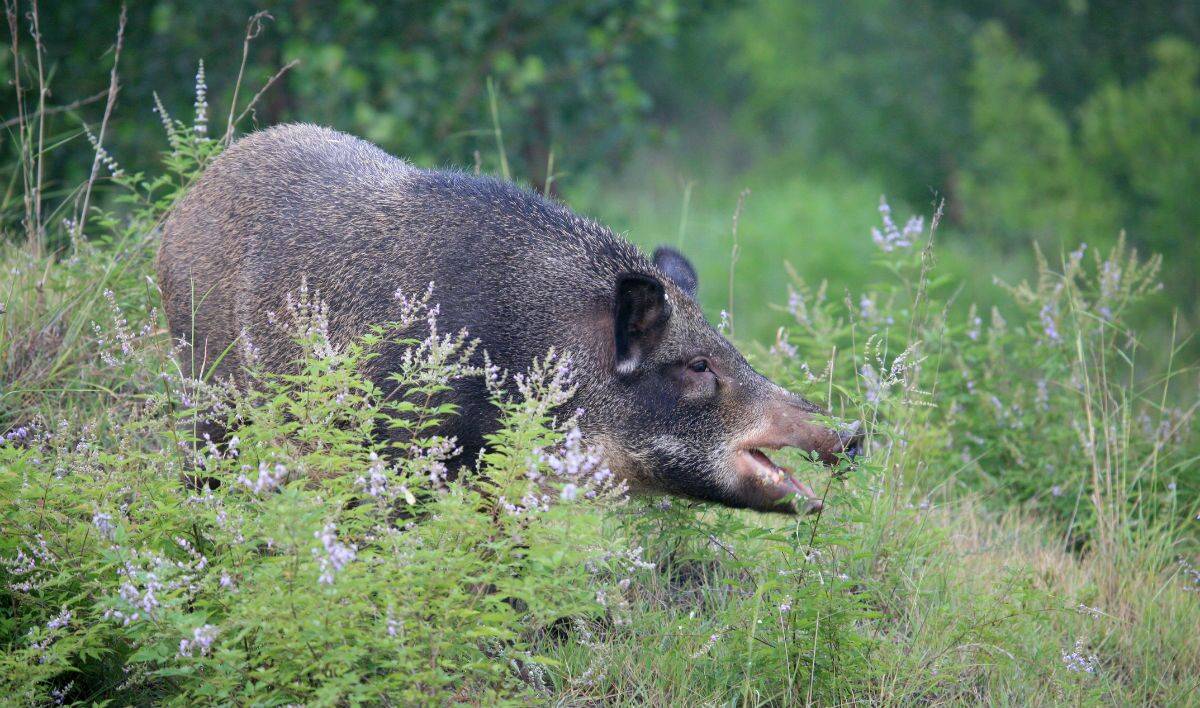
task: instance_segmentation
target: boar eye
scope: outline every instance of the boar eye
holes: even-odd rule
[[[709,363],[706,359],[700,358],[692,361],[688,365],[689,370],[696,373],[704,373],[710,371]]]

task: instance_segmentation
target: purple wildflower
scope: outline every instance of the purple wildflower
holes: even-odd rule
[[[49,630],[54,630],[68,626],[73,614],[68,610],[65,607],[60,614],[50,620],[46,625]]]
[[[795,358],[797,354],[797,347],[791,344],[788,339],[786,330],[782,327],[777,330],[776,337],[776,341],[770,349],[770,354],[778,356],[782,356],[786,358]]]
[[[885,197],[881,197],[879,211],[883,224],[883,229],[871,228],[872,238],[878,247],[885,252],[891,252],[897,249],[910,248],[915,242],[916,237],[924,231],[924,217],[914,216],[907,221],[902,229],[897,226],[892,217],[891,207],[887,202]]]
[[[49,693],[54,700],[55,705],[63,705],[66,703],[67,697],[74,687],[74,679],[60,688],[52,688]]]
[[[1096,665],[1099,660],[1094,654],[1086,654],[1082,640],[1076,640],[1073,651],[1062,653],[1062,659],[1064,663],[1069,671],[1091,674],[1095,674],[1096,670]]]
[[[341,543],[338,539],[336,533],[336,527],[331,523],[325,525],[322,530],[314,533],[314,537],[322,543],[322,550],[313,549],[313,553],[317,558],[321,568],[321,573],[318,580],[320,584],[333,585],[336,573],[341,571],[356,558],[356,546]]]
[[[1061,342],[1061,337],[1057,328],[1055,308],[1052,303],[1046,303],[1042,308],[1039,314],[1040,319],[1046,339],[1052,342]]]
[[[253,481],[244,475],[240,475],[235,481],[257,495],[261,495],[279,488],[287,478],[287,468],[278,462],[273,466],[264,461],[259,463],[258,476]]]
[[[112,515],[96,511],[92,518],[92,522],[102,538],[111,541],[115,539],[116,527],[113,522]]]
[[[24,442],[28,436],[29,432],[28,428],[24,426],[20,426],[4,434],[3,439],[4,442],[9,443],[16,444]]]
[[[971,313],[969,317],[969,327],[966,334],[973,341],[978,341],[982,331],[982,318],[975,314],[974,306],[972,306]]]
[[[883,392],[885,388],[878,373],[872,365],[868,364],[864,364],[860,369],[860,373],[864,385],[865,391],[864,395],[866,402],[873,405],[877,404],[881,401]]]
[[[388,478],[385,472],[385,463],[373,450],[370,454],[371,463],[365,476],[359,476],[356,480],[356,484],[365,490],[370,496],[378,498],[386,495],[388,491]]]
[[[865,294],[860,297],[860,315],[862,319],[869,321],[874,320],[877,314],[874,301]]]
[[[577,425],[573,425],[568,431],[561,447],[555,454],[542,454],[541,459],[550,470],[553,477],[566,483],[561,492],[561,500],[572,501],[582,492],[585,498],[594,499],[599,493],[607,491],[614,479],[610,470],[603,464],[603,460],[599,453],[584,443],[581,431]]]
[[[219,632],[218,628],[210,624],[206,624],[193,630],[191,639],[185,638],[180,640],[178,654],[183,657],[191,657],[197,654],[201,656],[207,656]]]

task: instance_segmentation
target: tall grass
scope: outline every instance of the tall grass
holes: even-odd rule
[[[195,119],[185,125],[158,106],[166,141],[161,172],[127,175],[96,134],[98,205],[76,220],[36,218],[64,207],[40,207],[38,131],[23,123],[15,171],[26,190],[0,252],[5,279],[0,290],[0,604],[0,687],[15,702],[429,703],[445,702],[845,704],[854,703],[1196,703],[1200,657],[1200,484],[1196,367],[1147,350],[1138,303],[1156,296],[1157,263],[1125,248],[1037,257],[1025,280],[995,286],[1005,309],[955,308],[962,283],[938,264],[937,219],[903,221],[883,202],[876,224],[847,230],[844,244],[881,277],[845,293],[792,275],[769,310],[740,289],[746,259],[715,278],[715,302],[730,301],[747,353],[775,379],[867,425],[867,457],[835,475],[797,456],[789,462],[827,498],[820,516],[790,519],[708,507],[674,499],[627,499],[561,410],[573,384],[569,353],[549,353],[525,372],[499,372],[473,355],[469,332],[414,339],[411,326],[436,317],[437,291],[405,294],[405,316],[339,346],[329,342],[319,297],[300,283],[275,335],[295,337],[306,354],[291,372],[254,371],[252,388],[187,379],[163,325],[150,266],[160,222],[227,140],[208,136],[206,88],[199,73]],[[478,464],[454,474],[446,465],[454,443],[428,434],[430,422],[455,411],[428,405],[434,394],[463,377],[484,377],[503,423]],[[409,347],[411,367],[396,373],[401,394],[385,399],[362,374],[362,365],[386,341]],[[189,423],[198,412],[216,410],[234,436],[224,448],[194,437]],[[753,232],[757,189],[734,218],[741,248]],[[400,449],[380,442],[379,430],[403,426],[413,435]],[[678,218],[680,235],[700,221]]]

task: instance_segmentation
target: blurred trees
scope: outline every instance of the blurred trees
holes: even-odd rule
[[[275,20],[250,46],[241,103],[288,61],[300,60],[257,104],[249,122],[262,125],[295,119],[328,124],[366,137],[419,163],[469,165],[478,150],[485,170],[498,171],[488,81],[495,83],[495,104],[513,174],[544,187],[551,151],[558,175],[619,167],[630,148],[668,130],[691,138],[673,149],[686,160],[698,151],[723,154],[733,170],[765,162],[811,170],[827,163],[877,176],[895,195],[925,205],[935,193],[947,197],[950,223],[976,237],[1023,250],[1029,239],[1109,242],[1125,227],[1133,243],[1165,253],[1178,270],[1169,280],[1195,294],[1200,256],[1200,174],[1200,3],[1190,0],[955,1],[945,0],[702,0],[539,0],[509,1],[236,0],[202,4],[186,0],[146,0],[130,4],[119,108],[109,143],[117,157],[135,169],[163,146],[157,132],[144,130],[156,90],[171,113],[188,117],[198,59],[206,61],[214,133],[222,131],[241,60],[246,18],[258,9],[271,12]],[[42,4],[42,25],[55,106],[94,95],[105,87],[118,6],[110,0],[74,0]],[[51,175],[63,186],[79,180],[90,163],[80,125],[99,121],[100,102],[55,115],[51,123],[65,144],[51,152]],[[0,96],[3,118],[15,115],[11,90]],[[12,59],[0,53],[0,76],[11,79]]]
[[[1070,122],[1039,87],[1044,72],[1038,64],[1023,54],[998,22],[985,25],[972,39],[973,55],[967,74],[969,94],[966,118],[971,136],[962,157],[957,197],[966,222],[1008,243],[1021,243],[1033,237],[1053,244],[1058,236],[1067,242],[1116,236],[1117,230],[1112,190],[1108,180],[1087,164],[1074,136]]]
[[[1200,4],[1190,0],[1159,0],[1137,3],[1102,0],[969,2],[870,0],[761,0],[744,5],[696,34],[704,52],[719,46],[729,61],[718,82],[702,79],[730,110],[746,150],[811,171],[814,162],[831,162],[874,174],[913,203],[927,204],[935,193],[946,197],[952,224],[974,236],[1022,250],[1031,239],[1070,246],[1081,241],[1110,243],[1126,228],[1133,243],[1166,254],[1176,270],[1167,277],[1178,294],[1194,294],[1200,286],[1200,44]],[[678,91],[671,121],[687,112],[688,93]]]
[[[695,3],[653,0],[526,0],[507,2],[405,0],[383,3],[366,0],[237,0],[203,4],[188,0],[131,1],[122,67],[121,121],[115,125],[114,152],[130,162],[162,147],[143,128],[157,91],[170,113],[187,118],[193,99],[193,78],[200,58],[206,63],[214,131],[222,131],[241,58],[247,17],[263,9],[274,19],[251,45],[240,99],[245,102],[281,65],[300,60],[257,104],[252,120],[262,126],[292,119],[327,124],[369,138],[391,151],[424,163],[470,164],[476,146],[488,160],[495,156],[487,83],[494,80],[500,121],[514,172],[541,184],[552,149],[561,170],[608,161],[645,132],[639,120],[651,101],[629,68],[634,49],[670,44],[687,21],[720,4],[717,0]],[[53,105],[92,95],[107,85],[107,51],[114,39],[119,3],[103,0],[42,3],[41,22],[49,63],[57,69],[52,77]],[[92,106],[59,119],[64,135],[76,135],[73,147],[59,153],[63,170],[68,173],[88,144],[77,137],[81,120],[96,121],[101,107]],[[4,116],[15,115],[11,90],[0,99]],[[0,72],[11,75],[11,59],[0,59]]]
[[[1106,82],[1088,99],[1081,112],[1081,138],[1084,154],[1099,173],[1108,177],[1119,191],[1120,221],[1136,231],[1139,239],[1158,251],[1182,257],[1189,270],[1191,285],[1197,286],[1200,268],[1200,84],[1200,46],[1169,36],[1155,42],[1150,48],[1155,64],[1146,76],[1124,84],[1116,81]]]

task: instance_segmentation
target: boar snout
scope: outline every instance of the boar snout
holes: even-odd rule
[[[852,460],[861,454],[864,435],[861,431],[861,423],[857,420],[848,425],[842,426],[838,433],[842,448],[842,452],[848,459]]]
[[[823,508],[822,501],[812,488],[795,478],[790,470],[773,462],[764,451],[791,447],[814,453],[825,465],[833,465],[843,457],[852,459],[861,453],[863,437],[860,423],[856,421],[848,425],[833,427],[822,421],[819,408],[791,393],[766,405],[760,425],[738,444],[735,451],[735,467],[739,489],[749,507],[764,511],[815,513]]]

